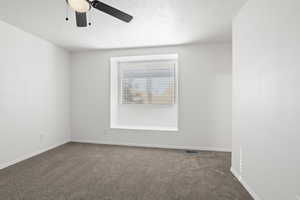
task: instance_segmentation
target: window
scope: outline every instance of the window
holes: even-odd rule
[[[165,61],[160,61],[156,62],[131,62],[121,63],[119,66],[119,100],[120,104],[175,104],[175,89],[176,85],[175,74],[175,64],[171,62]]]
[[[110,109],[110,128],[114,129],[145,130],[170,131],[178,131],[178,108],[179,104],[178,97],[178,66],[177,62],[178,56],[177,54],[167,54],[165,55],[153,55],[139,56],[117,57],[111,58],[111,65],[110,72],[111,76]]]

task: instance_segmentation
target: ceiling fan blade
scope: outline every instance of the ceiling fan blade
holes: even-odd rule
[[[95,0],[91,2],[92,7],[93,7],[103,12],[119,19],[125,22],[130,22],[133,18],[132,16],[121,11],[106,4],[97,0]]]
[[[76,16],[76,22],[78,27],[87,27],[87,17],[86,13],[75,12]]]

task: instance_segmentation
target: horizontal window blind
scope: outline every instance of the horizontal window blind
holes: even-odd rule
[[[175,91],[176,86],[175,65],[174,63],[169,63],[161,61],[162,62],[149,63],[145,62],[137,63],[123,63],[119,65],[119,95],[121,104],[175,104]]]

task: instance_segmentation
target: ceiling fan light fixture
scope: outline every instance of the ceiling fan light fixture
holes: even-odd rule
[[[71,8],[77,12],[84,13],[90,10],[91,7],[88,1],[86,0],[67,0],[67,2],[70,6]]]

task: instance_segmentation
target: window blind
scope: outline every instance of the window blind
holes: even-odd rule
[[[149,62],[133,63],[123,63],[119,65],[119,95],[121,104],[175,104],[175,89],[176,87],[175,64],[161,61],[153,63]]]

